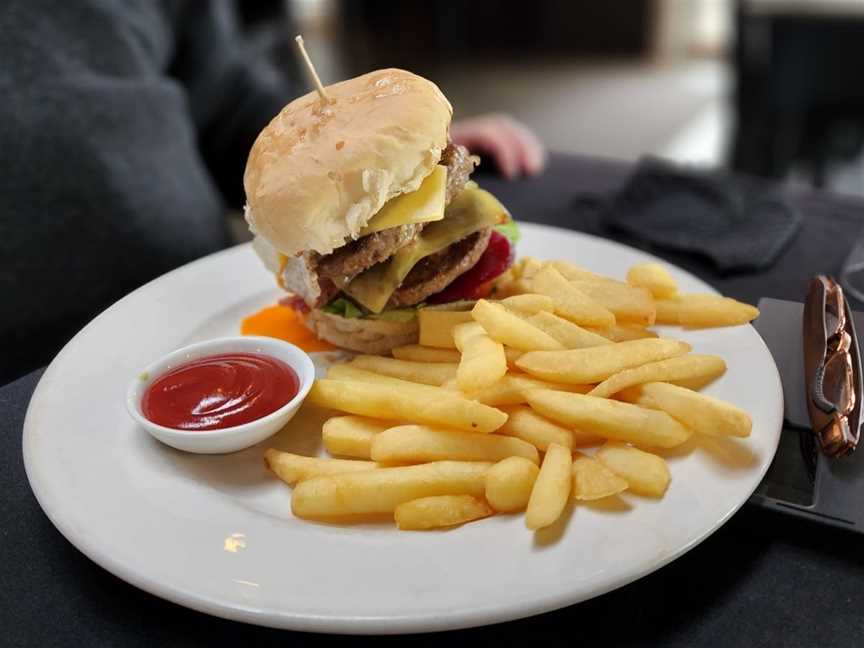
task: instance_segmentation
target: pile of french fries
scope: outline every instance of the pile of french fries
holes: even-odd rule
[[[693,435],[748,437],[752,423],[746,411],[697,391],[726,372],[726,364],[719,356],[694,354],[686,342],[660,337],[648,328],[656,323],[703,327],[744,324],[759,316],[756,308],[720,296],[680,294],[672,276],[657,263],[632,266],[624,283],[564,262],[526,258],[517,263],[495,284],[494,299],[482,299],[461,310],[421,309],[419,344],[393,349],[393,357],[361,356],[330,368],[326,378],[317,380],[305,403],[346,413],[327,420],[322,429],[323,443],[331,458],[306,457],[271,449],[266,452],[267,466],[293,488],[292,511],[299,518],[327,521],[359,520],[390,515],[400,529],[430,529],[454,526],[499,513],[525,512],[526,527],[535,531],[556,523],[570,500],[593,501],[627,492],[646,497],[662,498],[672,478],[665,459],[656,452],[683,444]]]

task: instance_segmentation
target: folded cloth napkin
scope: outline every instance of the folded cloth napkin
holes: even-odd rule
[[[802,221],[801,215],[783,200],[777,186],[767,181],[728,173],[683,169],[654,158],[648,158],[641,161],[623,187],[612,195],[601,208],[599,216],[602,224],[661,248],[696,253],[708,257],[721,272],[761,270],[770,266],[799,231]]]

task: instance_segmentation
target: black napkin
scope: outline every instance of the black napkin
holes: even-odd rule
[[[722,172],[712,172],[680,168],[656,159],[650,158],[641,161],[623,187],[600,206],[600,220],[604,225],[661,248],[696,253],[708,257],[721,272],[761,270],[770,266],[799,231],[802,221],[801,215],[783,200],[777,186],[764,180]]]

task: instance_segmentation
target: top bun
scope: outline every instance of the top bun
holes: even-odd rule
[[[243,179],[247,200],[246,217],[252,231],[265,238],[277,250],[288,257],[310,249],[325,255],[356,237],[367,222],[390,199],[399,194],[414,191],[434,169],[447,143],[452,107],[435,84],[408,71],[386,68],[326,87],[330,103],[325,106],[316,91],[290,102],[261,132],[251,150]]]

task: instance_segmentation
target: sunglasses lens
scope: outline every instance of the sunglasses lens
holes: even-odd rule
[[[834,404],[839,413],[845,415],[850,413],[855,405],[854,377],[850,353],[842,351],[832,353],[826,362],[822,388],[825,399]]]
[[[851,432],[849,428],[848,419],[844,416],[840,416],[835,414],[826,426],[818,432],[819,440],[823,450],[828,456],[837,457],[844,455],[854,449],[854,445],[857,441],[857,437],[850,445]]]
[[[845,325],[845,311],[843,293],[839,286],[832,283],[826,291],[825,300],[825,317],[826,335],[830,337],[840,335],[844,331]]]

